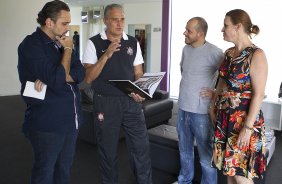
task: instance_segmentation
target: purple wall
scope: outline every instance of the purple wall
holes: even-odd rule
[[[162,72],[166,72],[166,74],[160,85],[160,89],[167,91],[169,91],[169,83],[170,69],[169,65],[170,51],[170,39],[169,35],[170,25],[170,1],[172,0],[163,0],[162,7],[162,39],[161,45],[162,43],[161,50],[161,70]]]

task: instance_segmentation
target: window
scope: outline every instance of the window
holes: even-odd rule
[[[266,1],[244,0],[237,0],[235,4],[233,0],[217,0],[211,1],[207,0],[193,1],[180,1],[174,0],[172,3],[171,45],[170,72],[170,96],[178,98],[179,88],[179,83],[181,78],[180,69],[180,65],[179,65],[184,44],[184,33],[186,24],[189,19],[195,16],[200,16],[206,19],[209,27],[206,40],[218,46],[224,51],[234,44],[224,41],[221,30],[223,26],[223,22],[226,12],[232,9],[240,8],[248,12],[252,20],[253,24],[258,25],[260,29],[258,36],[253,38],[252,42],[265,51],[268,61],[268,78],[266,88],[266,95],[270,97],[276,97],[277,99],[280,84],[282,81],[282,63],[280,55],[281,51],[282,36],[280,34],[282,27],[280,18],[282,14],[281,10],[282,6],[282,2],[272,0]]]

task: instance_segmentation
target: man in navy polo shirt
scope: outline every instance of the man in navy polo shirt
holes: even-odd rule
[[[35,32],[25,38],[20,44],[18,48],[18,71],[21,84],[21,95],[25,89],[27,81],[34,82],[34,89],[40,92],[46,84],[47,88],[44,100],[31,97],[22,96],[27,106],[23,126],[23,131],[30,142],[32,146],[34,156],[31,180],[31,184],[70,184],[70,171],[74,155],[78,129],[82,121],[81,116],[80,94],[77,84],[83,80],[85,75],[85,70],[79,59],[75,59],[72,52],[73,44],[72,39],[64,35],[71,29],[69,25],[71,21],[70,10],[67,4],[61,1],[56,0],[46,3],[38,15],[37,21],[40,25]]]
[[[144,62],[139,44],[135,38],[124,33],[124,15],[123,6],[116,4],[111,4],[106,7],[104,13],[104,22],[106,29],[101,33],[90,38],[87,44],[83,57],[83,62],[86,69],[86,82],[91,83],[94,90],[94,119],[100,158],[100,167],[102,174],[102,184],[114,184],[118,183],[118,176],[117,153],[120,128],[124,130],[129,151],[130,161],[133,171],[139,184],[151,184],[151,165],[148,136],[143,112],[141,102],[145,99],[136,94],[132,93],[130,97],[109,83],[108,80],[113,79],[121,79],[135,81],[143,75],[142,63]]]

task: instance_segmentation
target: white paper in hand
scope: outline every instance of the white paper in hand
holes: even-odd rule
[[[35,98],[39,99],[44,100],[46,92],[47,86],[48,85],[44,85],[42,91],[39,92],[35,90],[34,86],[34,82],[27,81],[26,84],[25,89],[23,93],[23,96],[26,96]]]

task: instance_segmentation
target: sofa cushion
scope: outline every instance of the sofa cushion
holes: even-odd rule
[[[162,99],[160,100],[154,99],[150,100],[145,100],[142,104],[143,111],[145,116],[151,116],[151,115],[166,111],[168,109],[172,109],[173,107],[173,101],[170,99]]]
[[[173,100],[168,98],[168,92],[163,91],[161,90],[157,90],[154,95],[152,99],[146,99],[142,104],[143,112],[145,117],[145,121],[147,128],[151,128],[157,126],[166,122],[172,117]],[[80,128],[79,137],[82,140],[84,140],[93,144],[96,144],[94,127],[93,118],[93,90],[90,88],[84,88],[82,89],[81,90],[81,100],[84,119],[84,125]]]

